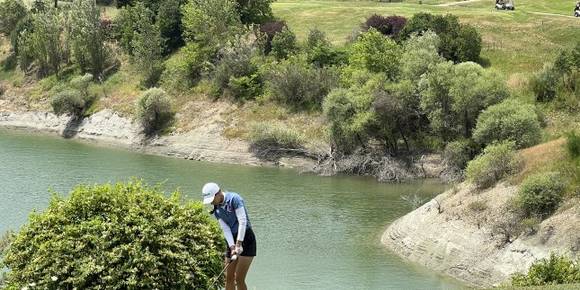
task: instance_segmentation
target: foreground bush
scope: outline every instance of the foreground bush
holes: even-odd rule
[[[489,144],[494,142],[507,140],[514,141],[517,149],[524,148],[535,145],[541,140],[541,129],[537,114],[533,105],[523,104],[517,101],[509,100],[493,106],[482,112],[477,120],[477,124],[472,137],[481,144]]]
[[[164,90],[157,88],[151,88],[142,94],[138,101],[136,110],[137,118],[143,126],[145,134],[151,134],[163,129],[173,121],[175,114],[174,110],[172,109],[171,102]]]
[[[565,188],[565,184],[564,182],[558,173],[539,173],[527,177],[522,183],[518,192],[518,198],[521,206],[526,216],[536,216],[544,218],[553,213],[558,207],[562,199]]]
[[[33,213],[12,242],[3,261],[10,270],[7,277],[7,285],[19,289],[33,283],[40,289],[209,289],[210,280],[220,272],[222,267],[221,252],[223,245],[221,233],[216,224],[212,222],[199,203],[181,204],[179,194],[175,193],[167,199],[158,188],[148,187],[134,181],[125,184],[85,186],[75,187],[68,198],[53,197],[47,209],[42,213]]]
[[[478,188],[483,189],[493,186],[496,182],[509,175],[514,173],[519,169],[521,164],[515,150],[514,151],[515,145],[513,142],[504,142],[496,144],[490,145],[484,149],[483,153],[478,156],[473,160],[468,163],[466,171],[467,179],[474,183]]]
[[[578,261],[575,262],[564,256],[559,256],[552,253],[549,259],[543,259],[536,262],[531,266],[527,274],[517,274],[512,277],[512,285],[521,287],[526,286],[535,286],[561,284],[565,284],[580,283],[580,265]]]

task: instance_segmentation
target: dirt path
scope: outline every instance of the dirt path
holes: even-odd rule
[[[442,7],[456,6],[459,5],[471,3],[485,1],[483,0],[468,0],[464,1],[452,2],[435,5],[435,6]]]
[[[563,17],[576,19],[577,17],[572,16],[570,15],[566,15],[551,13],[539,12],[531,11],[528,13],[540,15],[551,16]],[[578,18],[579,19],[580,21],[580,18]]]

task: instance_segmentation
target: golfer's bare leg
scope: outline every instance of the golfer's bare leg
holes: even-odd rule
[[[240,256],[237,261],[237,265],[235,275],[235,280],[237,288],[235,289],[240,290],[247,290],[247,287],[245,283],[245,279],[248,271],[254,257],[250,257]]]
[[[235,290],[235,282],[236,270],[238,262],[238,260],[236,260],[231,262],[226,271],[226,284],[225,289],[228,290]],[[230,258],[225,258],[225,262],[227,266],[229,261],[230,263]]]

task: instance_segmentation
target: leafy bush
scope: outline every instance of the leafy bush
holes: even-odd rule
[[[458,118],[457,113],[453,111],[453,99],[449,92],[455,76],[454,68],[452,62],[442,62],[437,64],[427,73],[423,75],[419,83],[421,99],[420,104],[422,109],[426,114],[429,120],[432,129],[434,133],[445,141],[453,140],[459,133],[457,122]]]
[[[297,57],[283,61],[272,68],[267,76],[267,85],[271,92],[273,99],[296,109],[320,109],[324,98],[337,83],[337,76],[334,70],[326,68],[313,68],[302,59]]]
[[[404,27],[407,21],[406,17],[398,16],[390,16],[386,17],[375,14],[368,18],[362,26],[363,31],[368,31],[369,28],[374,28],[385,36],[389,36],[393,38],[397,38],[399,34]]]
[[[211,221],[200,202],[182,204],[179,192],[174,192],[170,198],[165,197],[158,187],[148,187],[137,181],[126,183],[87,186],[81,185],[73,189],[68,198],[53,196],[47,209],[42,213],[32,213],[27,224],[23,226],[11,244],[3,261],[10,270],[7,277],[7,284],[18,290],[34,282],[39,289],[128,289],[208,289],[213,279],[222,269],[221,251],[224,246],[222,235],[216,223]]]
[[[466,167],[468,162],[472,159],[477,152],[477,146],[472,140],[468,139],[464,139],[451,142],[447,144],[443,153],[443,160],[447,166],[458,170],[462,170]]]
[[[482,112],[477,120],[477,124],[473,134],[474,140],[481,144],[489,144],[494,142],[507,140],[514,141],[517,149],[532,146],[538,143],[541,139],[541,128],[533,105],[523,104],[514,100],[507,100],[499,104],[494,105]]]
[[[10,35],[17,25],[17,23],[27,15],[27,10],[25,5],[22,0],[6,0],[0,3],[0,33],[6,36]]]
[[[580,155],[580,136],[576,135],[576,133],[575,132],[571,132],[567,134],[567,138],[566,147],[569,154],[572,158],[578,158]]]
[[[250,138],[251,145],[254,151],[276,150],[287,149],[297,149],[301,148],[304,141],[303,137],[299,133],[284,125],[283,124],[267,122],[262,122],[253,125],[251,129],[249,138]]]
[[[175,114],[174,110],[172,108],[170,99],[162,89],[156,88],[151,88],[141,95],[137,103],[136,112],[137,118],[143,126],[145,134],[151,134],[163,129],[173,121]]]
[[[256,48],[250,45],[239,43],[238,44],[224,49],[223,55],[213,74],[213,82],[215,87],[220,95],[223,93],[230,94],[237,100],[243,100],[255,98],[260,93],[262,86],[262,82],[261,77],[258,71],[258,67],[255,62]]]
[[[378,73],[385,73],[390,81],[397,79],[399,72],[400,59],[402,51],[395,41],[382,35],[382,34],[373,28],[372,28],[367,32],[362,34],[352,46],[349,61],[352,66],[356,68],[365,68],[371,72]]]
[[[559,173],[540,173],[534,175],[528,176],[522,183],[518,192],[518,196],[520,204],[526,216],[538,216],[544,218],[548,216],[557,209],[561,201],[565,189],[565,185]]]
[[[552,252],[549,259],[544,259],[534,262],[529,269],[527,274],[523,274],[519,273],[512,276],[511,282],[513,286],[518,286],[522,287],[527,286],[535,286],[561,284],[565,284],[580,283],[580,265],[578,261],[575,262],[564,256],[559,256],[553,253]]]
[[[184,92],[192,88],[196,80],[199,76],[199,71],[194,71],[195,67],[192,61],[195,61],[195,57],[188,58],[186,54],[187,47],[184,47],[182,50],[175,53],[168,59],[167,59],[163,65],[164,69],[161,75],[160,80],[161,87],[168,92],[172,93],[175,92]]]
[[[333,47],[331,43],[327,40],[325,34],[321,31],[316,29],[312,29],[309,33],[307,41],[307,58],[308,62],[318,67],[323,67],[336,65],[340,65],[346,63],[347,59],[346,53]]]
[[[109,54],[105,45],[105,32],[101,26],[100,17],[100,11],[95,2],[91,0],[74,0],[71,6],[70,14],[70,35],[72,55],[83,72],[89,72],[98,78],[100,77],[105,68]]]
[[[542,70],[535,74],[531,80],[530,83],[532,90],[536,96],[536,100],[542,102],[546,102],[552,100],[556,95],[556,90],[558,82],[560,75],[555,71],[551,65],[545,65]]]
[[[482,153],[473,160],[468,162],[466,170],[467,179],[474,183],[478,188],[483,189],[493,186],[498,181],[505,177],[518,171],[521,166],[520,160],[515,150],[514,151],[515,146],[514,142],[502,142],[487,146]]]
[[[271,45],[271,53],[278,59],[285,59],[289,56],[295,53],[298,49],[296,41],[296,36],[288,27],[284,27],[280,32],[276,33],[272,40]]]
[[[459,35],[457,49],[458,50],[457,55],[459,62],[474,61],[479,61],[479,58],[482,46],[482,40],[481,36],[477,30],[473,27],[468,25],[462,25],[459,31]]]
[[[94,101],[96,97],[88,92],[88,87],[93,78],[92,74],[85,74],[84,76],[80,76],[72,79],[70,83],[70,87],[54,95],[51,101],[51,103],[53,110],[56,115],[69,114],[75,118],[80,118],[84,112]]]

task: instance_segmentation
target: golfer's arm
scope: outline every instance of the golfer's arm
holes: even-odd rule
[[[225,238],[228,244],[228,247],[230,247],[234,245],[234,241],[232,232],[229,226],[221,219],[218,219],[219,223],[224,233]]]
[[[235,211],[238,221],[239,226],[238,228],[237,241],[241,241],[240,242],[244,240],[245,233],[247,225],[247,218],[245,210],[246,209],[242,206],[235,210]]]

